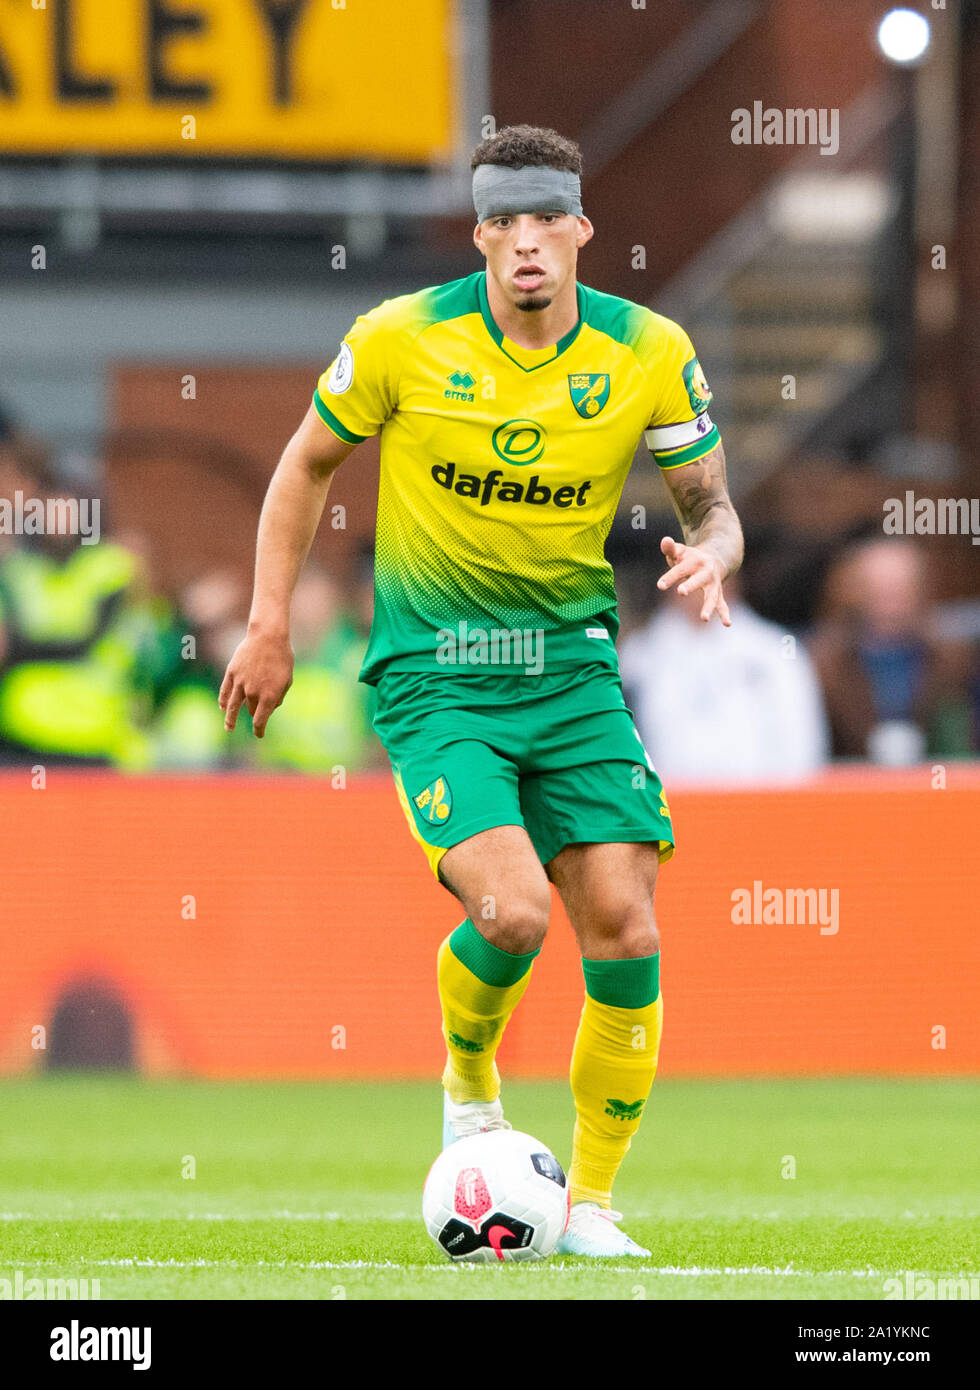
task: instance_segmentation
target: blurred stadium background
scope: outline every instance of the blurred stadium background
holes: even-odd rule
[[[433,968],[436,945],[458,915],[407,835],[357,671],[371,617],[377,441],[364,445],[340,471],[294,610],[297,680],[263,742],[223,732],[216,690],[247,613],[256,521],[270,471],[354,317],[383,299],[475,270],[468,152],[492,128],[519,121],[554,126],[583,146],[584,203],[598,233],[579,261],[582,281],[676,317],[690,332],[711,384],[747,545],[734,628],[702,633],[655,591],[659,536],[677,527],[656,468],[641,447],[608,546],[620,584],[624,678],[647,743],[667,782],[681,845],[659,892],[671,993],[663,1074],[968,1073],[980,1064],[976,1002],[966,983],[975,952],[980,726],[980,551],[970,534],[886,535],[888,501],[980,498],[980,259],[980,5],[919,3],[931,33],[921,62],[890,62],[877,39],[882,0],[409,0],[53,0],[0,4],[0,497],[11,502],[0,542],[0,792],[5,828],[0,1071],[90,1065],[213,1077],[437,1075],[441,1057]],[[582,990],[569,930],[556,924],[533,985],[502,1046],[502,1066],[524,1076],[564,1074]],[[733,925],[731,893],[754,885],[840,891],[840,927]],[[754,104],[839,112],[839,147],[732,143],[733,113]],[[16,533],[15,497],[100,499],[101,539]]]

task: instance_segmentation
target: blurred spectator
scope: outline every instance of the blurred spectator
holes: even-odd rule
[[[154,764],[160,770],[190,769],[203,770],[248,764],[251,738],[248,713],[244,711],[233,734],[226,733],[217,700],[225,667],[244,631],[237,617],[245,597],[239,577],[225,570],[208,571],[184,587],[167,629],[167,637],[154,669],[160,698],[152,729]]]
[[[942,639],[938,633],[925,560],[914,540],[878,538],[849,547],[829,572],[824,593],[823,616],[811,645],[832,725],[835,754],[845,757],[869,757],[876,762],[899,765],[912,763],[927,755],[966,756],[971,750],[969,698],[967,688],[968,654],[962,646]]]
[[[293,682],[285,700],[270,720],[264,737],[255,749],[259,766],[326,774],[340,767],[346,772],[358,770],[368,761],[373,738],[364,688],[356,682],[367,641],[344,604],[342,591],[336,581],[316,564],[307,564],[294,591],[291,614],[291,638],[295,656]]]
[[[11,432],[4,433],[4,425],[0,421],[0,497],[7,506],[13,509],[17,491],[30,498],[44,496],[53,486],[43,448],[34,442],[23,439]],[[0,530],[0,557],[23,543],[13,526],[4,525]]]
[[[966,597],[946,601],[937,607],[937,629],[940,637],[963,652],[967,671],[966,692],[969,708],[969,726],[967,738],[971,752],[976,753],[980,748],[980,597]]]
[[[187,628],[170,599],[155,590],[151,581],[152,563],[147,536],[135,531],[128,531],[116,537],[116,543],[129,552],[134,562],[133,576],[114,624],[112,644],[100,649],[102,655],[125,668],[141,700],[144,718],[148,718],[159,706],[171,687],[182,675],[182,638]]]
[[[42,534],[22,537],[0,557],[0,594],[6,638],[6,665],[0,678],[0,760],[21,764],[35,759],[140,768],[149,762],[149,747],[140,726],[140,712],[128,668],[125,639],[118,636],[116,626],[137,571],[135,557],[124,548],[108,540],[86,545],[72,532],[45,529]],[[70,501],[70,494],[45,486],[39,476],[34,497]]]
[[[700,600],[669,591],[648,623],[625,641],[621,653],[621,670],[628,703],[634,708],[637,725],[654,765],[663,777],[705,782],[796,780],[815,773],[827,758],[827,729],[819,687],[806,650],[793,636],[761,617],[739,599],[736,575],[724,587],[732,618],[732,628],[724,628],[716,617],[708,624],[700,623]]]

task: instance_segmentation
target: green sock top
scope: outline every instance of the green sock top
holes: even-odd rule
[[[599,1003],[615,1007],[634,1009],[647,1007],[658,999],[660,991],[659,967],[660,957],[659,952],[651,956],[620,960],[593,960],[581,958],[587,994]]]
[[[525,976],[539,952],[540,948],[525,954],[511,954],[497,947],[483,937],[471,920],[467,917],[450,936],[449,947],[457,959],[485,984],[498,987],[508,987],[515,984]]]

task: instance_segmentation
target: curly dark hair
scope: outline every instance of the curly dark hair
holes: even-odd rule
[[[578,144],[550,129],[523,124],[505,127],[481,142],[474,150],[471,161],[471,170],[482,164],[491,164],[514,168],[526,166],[546,167],[582,174],[582,157]]]

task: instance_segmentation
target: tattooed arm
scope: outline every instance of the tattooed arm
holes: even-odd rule
[[[732,624],[722,591],[723,580],[739,568],[743,557],[743,538],[740,524],[728,494],[723,446],[719,443],[713,450],[693,463],[664,471],[663,476],[683,530],[684,544],[664,536],[660,547],[671,568],[658,582],[659,589],[665,590],[677,585],[677,592],[684,595],[703,589],[704,597],[700,618],[706,623],[716,611],[725,627]]]

